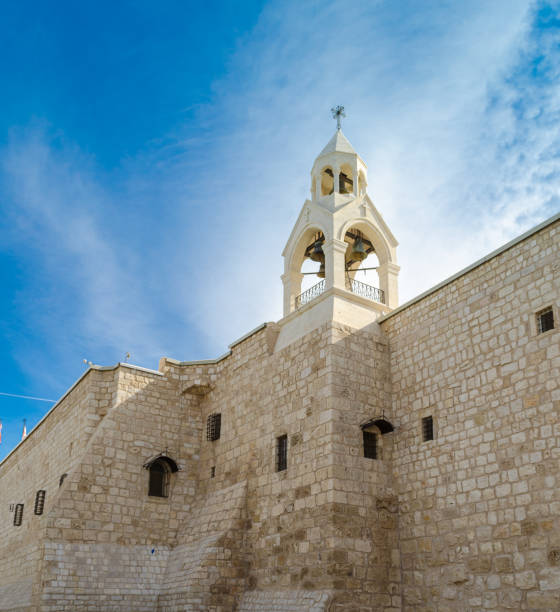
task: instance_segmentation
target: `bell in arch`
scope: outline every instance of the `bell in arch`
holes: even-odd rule
[[[322,262],[319,270],[317,273],[317,277],[321,278],[325,278],[325,266],[324,262]]]
[[[356,261],[362,261],[367,258],[367,253],[366,253],[361,235],[358,235],[356,238],[352,249],[351,258]]]
[[[309,254],[309,258],[314,261],[320,262],[324,262],[324,253],[322,248],[322,244],[321,240],[317,240],[313,245]]]

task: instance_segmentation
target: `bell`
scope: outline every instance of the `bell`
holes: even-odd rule
[[[321,278],[325,278],[325,264],[323,263],[321,263],[319,271],[317,273],[317,277]]]
[[[352,253],[351,258],[357,261],[363,261],[367,256],[363,243],[362,239],[359,235],[355,241],[352,249]]]
[[[322,249],[322,245],[321,241],[317,240],[314,244],[312,249],[310,252],[309,256],[311,260],[320,262],[324,261],[324,253]]]

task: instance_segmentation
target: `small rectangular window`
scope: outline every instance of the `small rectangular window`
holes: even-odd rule
[[[208,416],[207,423],[207,441],[214,441],[220,439],[221,429],[221,413],[216,413]]]
[[[553,311],[551,307],[549,307],[537,313],[537,330],[539,334],[554,329],[554,320]]]
[[[14,517],[14,523],[13,521],[14,526],[21,526],[22,524],[23,514],[24,504],[16,504],[15,508]]]
[[[276,438],[276,471],[283,471],[287,469],[287,449],[288,441],[287,434],[285,434]]]
[[[213,478],[215,477],[215,466],[212,466],[211,469],[211,473],[210,477]]]
[[[378,434],[363,430],[363,438],[364,458],[377,459],[377,435]]]
[[[422,429],[423,441],[429,441],[434,439],[433,420],[432,416],[422,417]]]
[[[34,509],[34,515],[42,515],[43,513],[45,500],[46,492],[45,490],[38,490],[36,494]]]

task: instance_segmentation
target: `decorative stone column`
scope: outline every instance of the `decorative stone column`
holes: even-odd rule
[[[345,255],[348,245],[345,241],[341,241],[337,239],[330,239],[323,244],[323,251],[325,255],[325,290],[335,287],[345,289]]]
[[[378,272],[380,285],[380,289],[384,291],[386,303],[391,309],[398,307],[398,276],[400,269],[398,265],[388,262],[387,262],[378,266]]]
[[[295,310],[295,299],[300,292],[303,276],[300,272],[294,271],[288,271],[281,276],[281,277],[283,283],[284,291],[283,295],[284,299],[283,307],[284,317]]]

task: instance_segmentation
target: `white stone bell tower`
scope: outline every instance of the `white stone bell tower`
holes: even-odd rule
[[[311,173],[311,198],[305,202],[284,250],[284,273],[282,277],[284,288],[284,317],[281,321],[280,345],[285,345],[329,319],[360,329],[398,306],[398,271],[396,248],[398,243],[367,193],[367,167],[344,135],[340,126],[340,118],[345,115],[343,107],[338,107],[332,111],[337,121],[337,130],[315,161]],[[356,276],[364,258],[374,253],[379,261],[376,267],[379,283],[377,287],[361,282]],[[308,258],[320,264],[316,284],[302,293],[302,264]]]

